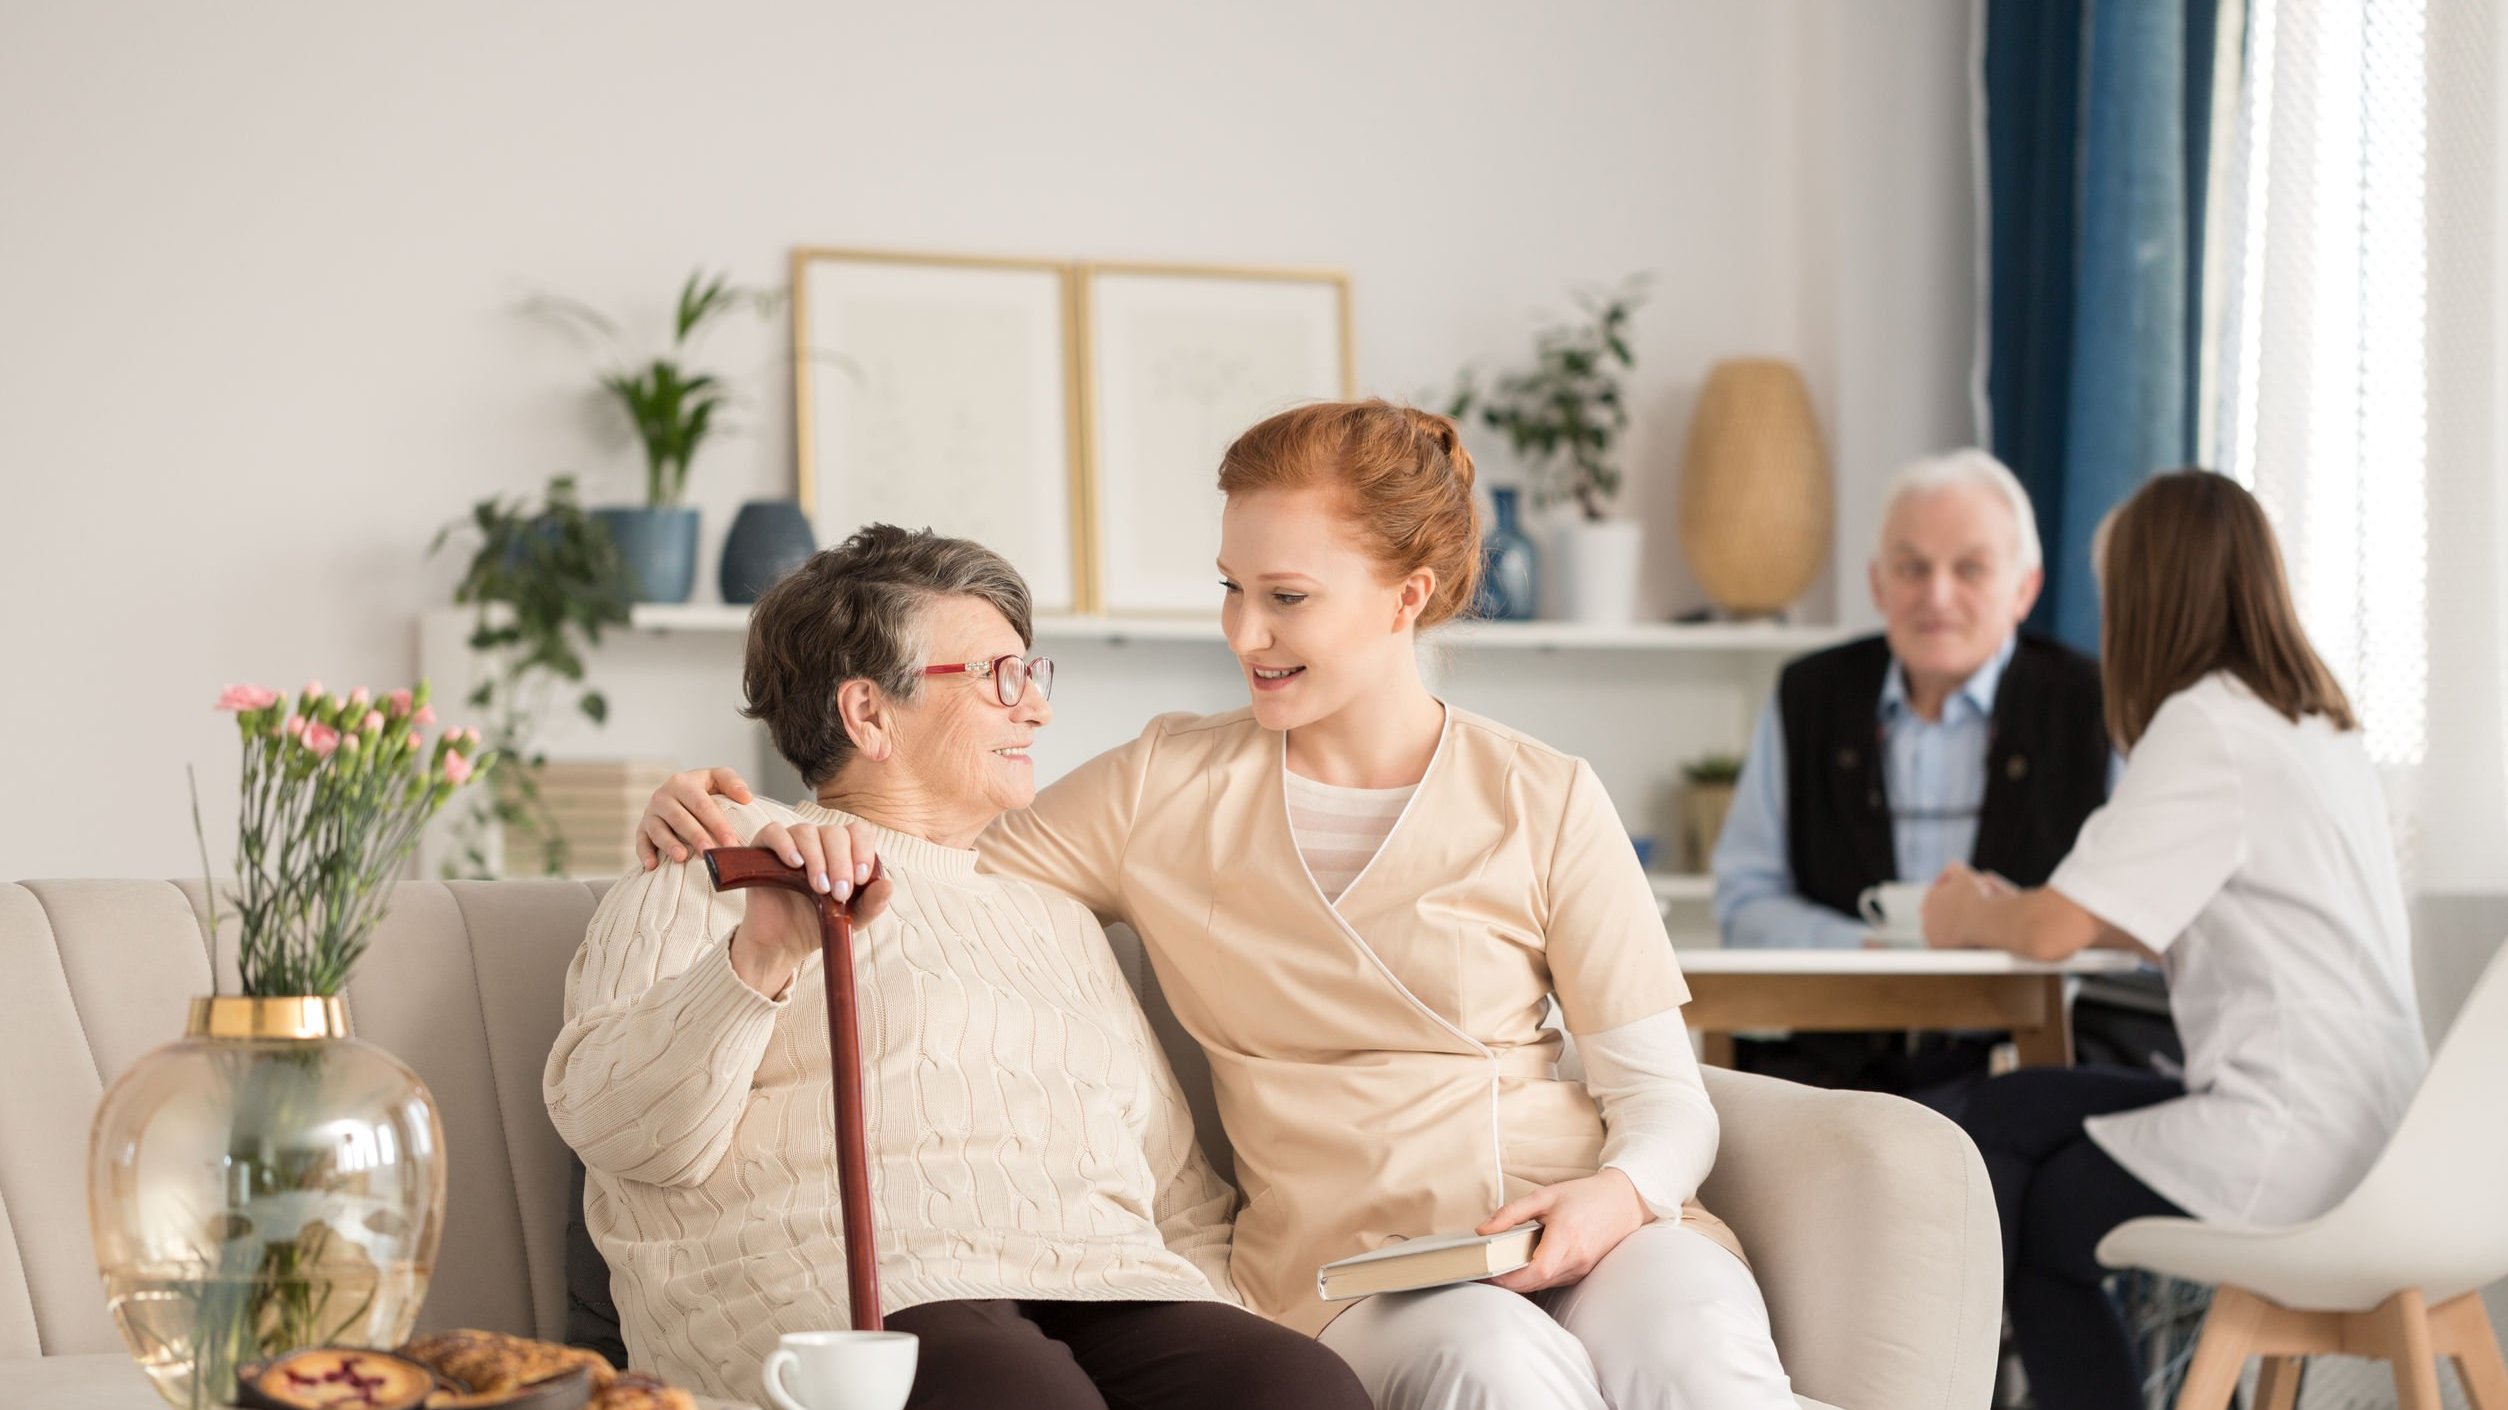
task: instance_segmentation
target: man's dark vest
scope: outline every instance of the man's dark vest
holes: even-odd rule
[[[1786,759],[1788,852],[1798,893],[1850,916],[1863,888],[1897,878],[1892,823],[1884,787],[1877,707],[1892,657],[1885,639],[1875,635],[1803,658],[1786,667],[1777,686]],[[1999,683],[1992,715],[1984,797],[1970,864],[2025,887],[2042,885],[2071,847],[2083,820],[2105,801],[2110,758],[2097,665],[2057,642],[2023,634]]]

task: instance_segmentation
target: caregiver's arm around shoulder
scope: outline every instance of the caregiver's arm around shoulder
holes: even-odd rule
[[[1130,830],[1159,741],[1173,721],[1191,721],[1190,714],[1155,718],[1138,739],[1091,759],[1039,792],[1030,807],[1001,815],[976,842],[984,869],[1050,887],[1082,902],[1102,920],[1121,919],[1117,890]],[[738,844],[723,802],[751,802],[751,790],[737,770],[716,766],[675,773],[653,792],[635,833],[639,858],[645,870],[690,857],[704,848]],[[840,896],[866,880],[874,849],[869,828],[857,823],[847,832],[823,828],[828,876]],[[857,920],[874,919],[888,903],[887,885],[872,882],[854,909]]]

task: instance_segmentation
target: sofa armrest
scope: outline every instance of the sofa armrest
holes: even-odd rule
[[[1999,1341],[2002,1261],[1993,1194],[1978,1151],[1955,1123],[1912,1101],[1874,1093],[1830,1091],[1756,1075],[1709,1068],[1704,1075],[1723,1128],[1718,1160],[1699,1197],[1736,1232],[1766,1297],[1780,1354],[1798,1392],[1854,1410],[1980,1410],[1990,1399]]]

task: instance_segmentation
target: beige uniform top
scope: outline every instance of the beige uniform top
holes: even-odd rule
[[[1294,843],[1285,796],[1285,735],[1261,728],[1247,712],[1159,717],[1133,742],[1092,760],[989,829],[977,844],[984,867],[1058,888],[1138,932],[1179,1020],[1205,1050],[1246,1203],[1236,1218],[1232,1278],[1249,1307],[1303,1331],[1320,1331],[1341,1308],[1317,1297],[1318,1266],[1401,1238],[1467,1231],[1528,1189],[1596,1172],[1605,1130],[1585,1087],[1554,1075],[1560,1040],[1541,1025],[1554,992],[1570,1033],[1596,1033],[1675,1008],[1689,998],[1648,884],[1611,802],[1588,765],[1490,721],[1450,708],[1439,746],[1403,818],[1336,907],[1315,886]],[[1739,1254],[1730,1232],[1693,1202],[1682,1217]]]

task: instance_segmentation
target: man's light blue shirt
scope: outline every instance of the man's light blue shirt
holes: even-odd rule
[[[1993,708],[2001,680],[2016,649],[2016,638],[2008,638],[1998,652],[1946,699],[1939,720],[1926,720],[1911,708],[1901,664],[1892,659],[1876,708],[1898,880],[1929,882],[1950,862],[1971,857],[1985,793]],[[1712,863],[1716,879],[1714,908],[1725,946],[1740,948],[1856,948],[1869,932],[1866,923],[1799,896],[1789,861],[1785,746],[1779,704],[1773,696],[1761,712]]]

